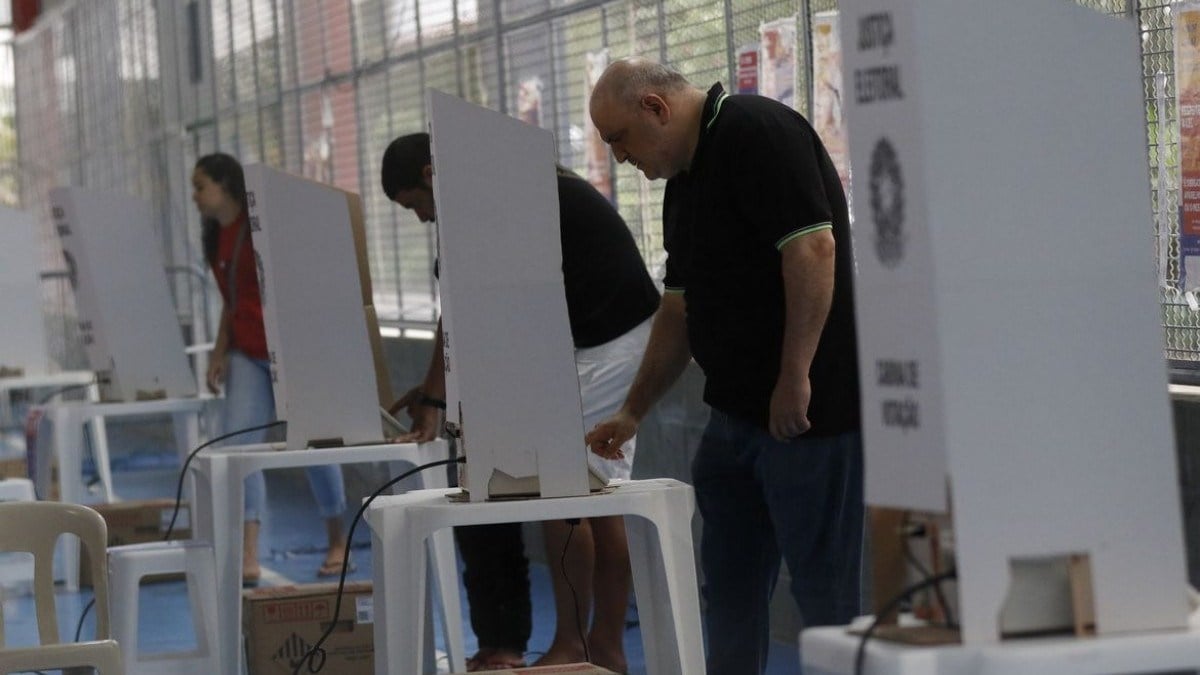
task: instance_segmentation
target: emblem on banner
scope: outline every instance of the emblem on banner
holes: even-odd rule
[[[895,268],[903,258],[905,241],[904,230],[904,186],[902,169],[895,149],[887,138],[881,138],[876,144],[872,152],[869,170],[870,207],[875,229],[875,249],[878,259],[886,267]]]

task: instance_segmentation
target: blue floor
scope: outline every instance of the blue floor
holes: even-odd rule
[[[260,557],[264,570],[263,585],[317,583],[316,571],[324,557],[324,533],[308,490],[292,476],[268,472],[269,511],[264,526]],[[144,586],[140,602],[140,649],[147,652],[173,652],[195,647],[186,593],[182,582],[163,582]],[[172,469],[144,462],[123,465],[114,461],[114,480],[117,493],[126,499],[173,496],[175,475]],[[543,564],[531,564],[531,580],[534,617],[527,658],[532,663],[552,641],[555,618],[548,568]],[[36,644],[36,621],[27,588],[16,588],[5,593],[6,644],[12,646]],[[70,593],[60,589],[57,600],[62,639],[72,640],[81,611],[90,598],[90,592]],[[368,527],[362,522],[356,528],[352,553],[355,571],[347,577],[351,580],[368,580],[372,578]],[[630,675],[646,673],[640,632],[637,626],[636,608],[631,607],[625,644]],[[790,675],[800,673],[797,649],[793,644],[772,643],[768,673],[772,675]],[[478,645],[468,623],[464,628],[467,653],[472,654]],[[82,633],[85,639],[93,633],[92,616],[86,618]],[[462,616],[468,616],[464,591]],[[440,634],[437,645],[442,649]]]

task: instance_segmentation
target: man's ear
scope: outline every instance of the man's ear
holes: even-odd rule
[[[432,189],[433,171],[432,165],[426,164],[422,170],[422,179],[426,188]]]
[[[642,110],[650,113],[656,117],[660,124],[665,124],[670,120],[671,112],[668,103],[660,96],[656,94],[644,94],[639,101],[639,106]]]

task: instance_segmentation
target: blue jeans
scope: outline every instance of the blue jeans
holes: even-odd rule
[[[237,350],[230,350],[226,377],[222,434],[269,423],[275,420],[275,409],[269,363],[262,359],[254,359]],[[340,465],[308,466],[306,472],[321,518],[328,519],[342,514],[347,507],[342,473]],[[255,472],[245,478],[245,521],[261,521],[266,499],[266,487],[262,472]],[[266,442],[269,429],[237,435],[225,441],[226,445],[244,445]]]
[[[709,675],[761,674],[765,670],[769,637],[769,603],[783,557],[791,575],[791,591],[806,627],[848,623],[860,610],[860,574],[864,518],[862,445],[859,432],[778,442],[766,430],[713,409],[693,464],[693,479],[698,506],[703,519],[701,563],[704,574]]]

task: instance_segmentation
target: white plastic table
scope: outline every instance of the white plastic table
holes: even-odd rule
[[[204,450],[193,461],[192,466],[196,474],[195,501],[193,512],[194,538],[213,543],[216,564],[218,635],[217,641],[222,663],[221,673],[232,675],[242,672],[241,562],[242,558],[244,510],[244,477],[256,471],[293,467],[374,462],[388,462],[393,476],[400,473],[395,464],[410,464],[415,466],[449,458],[448,444],[440,439],[432,442],[292,450],[282,449],[284,444],[263,444],[218,447]],[[456,569],[447,569],[449,579],[440,586],[443,608],[443,620],[462,631]],[[448,485],[446,467],[440,466],[415,474],[416,479],[424,487]],[[455,560],[452,535],[448,530],[437,542],[438,554],[443,561]],[[460,637],[457,646],[448,644],[452,660],[465,661]]]
[[[377,675],[412,675],[419,672],[428,661],[425,614],[426,551],[430,538],[454,526],[493,523],[518,522],[624,515],[647,669],[649,675],[703,675],[705,670],[691,524],[695,503],[691,486],[668,478],[619,483],[609,492],[589,496],[482,502],[454,500],[460,489],[417,490],[400,495],[377,499],[366,512],[373,534],[375,669]]]
[[[1182,631],[1147,633],[1074,639],[1065,637],[1020,639],[990,645],[968,646],[915,647],[873,639],[868,642],[863,671],[865,675],[1106,675],[1114,673],[1159,673],[1194,670],[1200,662],[1200,631]],[[806,675],[850,675],[854,673],[855,659],[860,637],[846,633],[846,627],[822,627],[802,631],[801,639],[802,672]]]
[[[88,503],[87,487],[82,480],[82,457],[84,445],[84,426],[92,423],[94,432],[93,453],[102,491],[102,502],[109,503],[117,500],[113,490],[110,460],[103,421],[107,419],[162,415],[172,415],[179,455],[183,457],[200,444],[200,419],[210,399],[188,398],[100,403],[87,401],[65,402],[47,406],[42,422],[49,433],[40,433],[36,451],[36,485],[40,495],[48,495],[52,484],[50,468],[53,458],[59,463],[60,501],[79,504]],[[69,590],[78,589],[78,540],[68,537],[61,540],[63,579]]]
[[[100,400],[99,387],[95,379],[95,373],[91,371],[64,371],[64,372],[0,378],[0,403],[6,416],[10,414],[8,392],[46,388],[71,389],[79,388],[84,390],[87,401],[97,402]],[[94,420],[93,435],[97,443],[106,446],[106,441],[102,419]],[[51,398],[57,398],[62,394],[56,394]]]

